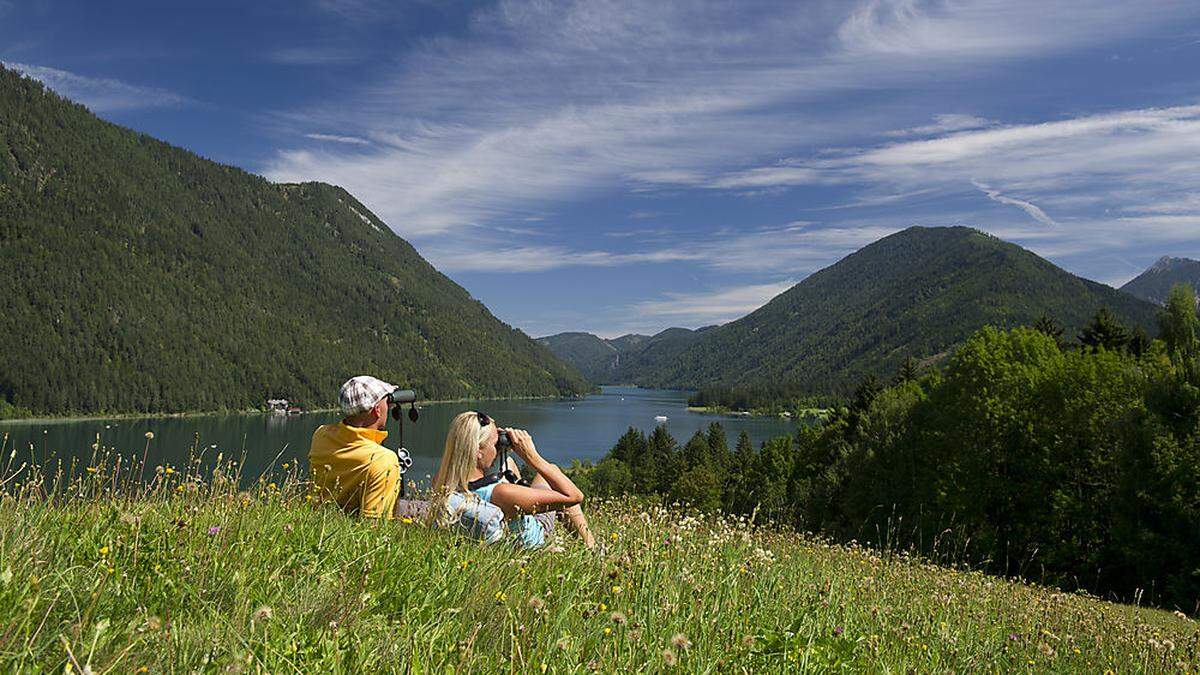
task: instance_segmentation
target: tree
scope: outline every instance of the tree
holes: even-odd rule
[[[1129,331],[1107,307],[1101,307],[1092,321],[1085,327],[1078,337],[1081,344],[1088,348],[1095,350],[1102,348],[1111,351],[1121,351],[1126,350],[1132,337]]]
[[[1033,329],[1051,337],[1055,342],[1061,346],[1063,342],[1064,329],[1060,324],[1047,314],[1043,313],[1031,326]]]
[[[1164,309],[1159,314],[1160,334],[1167,346],[1168,352],[1183,361],[1194,361],[1200,351],[1198,340],[1200,333],[1200,318],[1197,314],[1197,301],[1195,292],[1190,286],[1183,284],[1176,284],[1169,293]]]
[[[913,357],[909,356],[905,360],[898,371],[893,381],[893,385],[916,380],[919,375],[918,361]]]

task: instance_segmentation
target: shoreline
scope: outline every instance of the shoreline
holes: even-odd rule
[[[69,414],[58,416],[37,416],[0,419],[0,429],[7,425],[30,424],[47,424],[115,420],[146,419],[169,419],[199,417],[273,415],[278,413],[257,409],[223,410],[158,413]],[[501,401],[571,399],[576,397],[562,396],[516,396],[510,397],[465,398],[430,400],[418,400],[418,411],[423,404],[460,403],[478,401]],[[297,415],[281,415],[285,417],[322,413],[337,412],[337,407],[323,407],[304,410]]]

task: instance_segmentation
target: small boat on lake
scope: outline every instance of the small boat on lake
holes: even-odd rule
[[[654,418],[657,423],[664,423],[668,421],[668,417],[663,415],[659,415]]]

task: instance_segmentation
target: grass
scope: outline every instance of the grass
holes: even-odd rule
[[[415,524],[358,522],[310,499],[293,466],[280,467],[276,484],[262,479],[251,490],[239,490],[234,467],[218,460],[214,469],[159,467],[140,483],[138,470],[110,458],[83,470],[47,477],[6,469],[0,516],[0,668],[5,671],[176,672],[603,672],[990,671],[1196,671],[1198,625],[1183,615],[1107,602],[852,546],[836,546],[807,536],[645,503],[601,501],[586,506],[603,549],[598,555],[571,543],[534,553],[483,545]]]

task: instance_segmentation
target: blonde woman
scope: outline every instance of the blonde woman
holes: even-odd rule
[[[446,439],[442,461],[433,482],[434,502],[431,512],[448,522],[457,519],[454,506],[463,504],[462,497],[491,504],[500,509],[507,527],[519,544],[527,548],[541,547],[553,531],[556,513],[561,513],[569,526],[590,549],[595,541],[580,507],[584,495],[560,469],[540,456],[529,433],[519,429],[503,429],[510,440],[513,452],[538,474],[529,486],[515,484],[515,463],[505,467],[510,473],[495,480],[485,479],[498,454],[497,443],[501,429],[484,413],[469,411],[457,415],[451,423]]]

